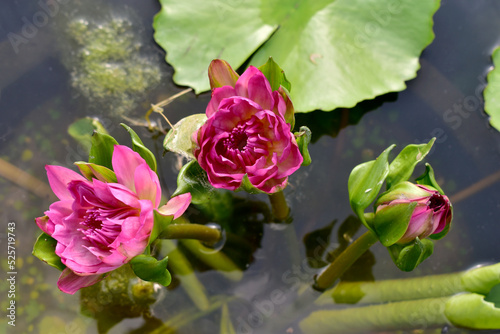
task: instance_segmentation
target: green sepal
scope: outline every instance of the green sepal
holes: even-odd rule
[[[293,130],[295,123],[295,112],[290,96],[289,92],[291,89],[291,83],[288,81],[284,72],[276,62],[270,56],[268,61],[263,65],[258,68],[264,75],[268,80],[270,84],[272,91],[277,91],[283,97],[286,107],[286,111],[284,117],[286,122],[291,125],[291,129]]]
[[[72,123],[68,128],[68,134],[72,137],[83,146],[87,153],[89,152],[92,144],[91,143],[93,131],[97,131],[103,133],[108,134],[104,127],[97,118],[85,117],[86,118],[79,119]]]
[[[230,86],[235,87],[236,81],[238,80],[239,76],[225,60],[219,59],[213,59],[209,66],[208,75],[211,89],[219,88],[225,86]]]
[[[397,243],[403,236],[407,230],[414,210],[418,202],[408,203],[392,204],[377,210],[372,223],[372,228],[382,244],[387,247]]]
[[[401,245],[395,244],[388,247],[392,258],[397,267],[401,270],[407,272],[414,270],[418,265],[431,255],[432,255],[434,246],[433,242],[427,239],[421,240],[417,237],[413,242],[407,245]]]
[[[349,198],[351,206],[353,210],[363,223],[369,230],[373,231],[366,221],[364,215],[364,211],[376,198],[381,188],[383,183],[389,172],[388,155],[395,145],[392,145],[383,151],[377,159],[356,166],[352,171],[349,177],[348,184]]]
[[[287,79],[284,72],[278,64],[270,56],[266,63],[262,65],[258,68],[264,75],[268,80],[271,86],[272,91],[277,91],[281,85],[288,91],[292,90],[291,89],[291,83]]]
[[[442,195],[444,195],[444,193],[436,181],[433,169],[429,163],[425,163],[426,169],[426,171],[419,177],[415,180],[417,184],[423,185],[426,186],[430,186],[434,188]]]
[[[207,174],[200,166],[196,160],[192,160],[183,166],[178,175],[177,180],[177,188],[171,197],[174,197],[186,193],[191,193],[192,198],[191,202],[194,204],[199,204],[204,203],[210,200],[211,195],[215,190],[209,182]]]
[[[100,132],[94,131],[91,142],[92,144],[89,155],[89,162],[98,165],[113,169],[112,164],[112,157],[115,145],[118,145],[118,143],[114,138],[109,135]]]
[[[285,114],[284,116],[286,123],[290,124],[290,129],[293,130],[295,125],[295,110],[293,104],[291,100],[289,91],[284,87],[283,86],[279,87],[278,92],[283,98],[285,103]]]
[[[156,173],[157,171],[157,164],[156,159],[154,155],[143,143],[135,131],[125,124],[121,123],[120,125],[126,129],[131,136],[132,144],[132,149],[140,155],[146,162],[152,170]]]
[[[444,312],[447,319],[454,325],[460,327],[479,330],[493,329],[500,329],[500,308],[496,307],[495,303],[487,300],[483,295],[472,293],[466,293],[453,296],[446,302]]]
[[[387,176],[386,181],[387,189],[390,189],[394,185],[400,183],[398,182],[406,181],[410,178],[413,172],[416,165],[428,154],[432,147],[436,139],[437,138],[433,138],[428,142],[430,143],[417,145],[412,144],[405,147],[392,162],[389,166],[389,173]]]
[[[53,267],[58,269],[61,271],[65,269],[66,267],[62,262],[60,257],[55,254],[55,250],[57,243],[55,239],[43,232],[37,239],[34,246],[32,253],[37,258]]]
[[[97,165],[93,163],[89,163],[80,161],[74,163],[79,169],[82,175],[86,177],[90,182],[94,178],[106,183],[117,183],[117,178],[115,173],[110,169],[103,166]]]
[[[260,190],[253,186],[249,180],[248,176],[246,173],[242,180],[242,182],[240,186],[236,191],[240,191],[243,190],[251,194],[255,194],[266,193],[261,190]],[[282,189],[278,190],[275,192],[282,190]]]
[[[130,262],[131,267],[135,274],[142,280],[147,281],[158,283],[164,286],[168,286],[171,282],[171,275],[167,269],[168,257],[166,257],[162,260],[159,261],[155,258],[149,255],[140,254],[142,255],[135,256]]]
[[[183,118],[173,126],[173,127],[166,135],[162,146],[167,150],[180,154],[191,160],[195,158],[192,151],[193,147],[192,136],[207,120],[207,116],[204,114],[195,114]]]
[[[299,132],[294,133],[294,135],[296,139],[299,150],[303,158],[302,166],[306,166],[310,164],[311,162],[311,158],[308,150],[308,146],[311,140],[312,133],[311,132],[309,128],[305,126],[301,126]]]
[[[157,211],[159,210],[153,210],[154,218],[154,223],[153,228],[151,232],[148,244],[149,245],[156,240],[159,235],[166,229],[168,225],[170,225],[173,220],[174,216],[172,215],[164,215]]]

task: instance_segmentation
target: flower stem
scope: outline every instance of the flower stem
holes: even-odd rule
[[[209,244],[214,244],[218,242],[221,238],[221,231],[215,228],[203,225],[197,224],[184,224],[171,224],[167,226],[160,236],[160,238],[165,239],[195,239],[203,241]]]
[[[353,308],[329,310],[322,310],[313,312],[308,317],[301,321],[299,325],[304,333],[326,334],[339,333],[351,333],[405,330],[441,327],[449,323],[446,314],[446,304],[452,297],[435,298],[407,301]]]
[[[272,208],[272,212],[275,218],[279,220],[284,220],[289,216],[290,210],[287,203],[283,193],[283,191],[279,191],[279,192],[271,194],[269,194],[269,198],[271,203]]]
[[[323,290],[329,287],[339,278],[344,274],[346,270],[350,268],[352,264],[374,244],[379,240],[376,235],[370,231],[368,231],[351,244],[324,270],[317,276],[315,286],[319,290]]]

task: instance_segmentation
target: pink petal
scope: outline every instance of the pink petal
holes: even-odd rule
[[[147,164],[143,164],[136,168],[135,173],[135,186],[137,197],[140,199],[147,199],[151,201],[155,208],[157,208],[160,202],[161,198],[161,190],[158,177],[156,173],[151,170]]]
[[[103,279],[104,275],[97,275],[81,276],[77,275],[69,269],[67,267],[61,274],[57,283],[60,290],[65,293],[72,294],[76,293],[79,289],[90,286],[98,282]]]
[[[233,87],[229,86],[226,86],[214,89],[212,93],[212,97],[208,105],[207,104],[206,113],[207,117],[211,116],[219,110],[219,106],[222,101],[226,98],[229,98],[237,95],[235,90]]]
[[[237,95],[248,98],[249,97],[248,92],[248,86],[249,80],[255,75],[259,75],[257,74],[264,75],[257,68],[253,66],[249,66],[241,76],[240,76],[235,85],[235,89],[237,93]]]
[[[191,193],[185,193],[170,199],[167,204],[158,209],[158,212],[164,215],[174,215],[174,219],[176,219],[184,213],[188,207],[191,201]]]
[[[47,165],[46,168],[48,180],[54,194],[61,200],[71,200],[73,199],[67,187],[70,182],[76,180],[84,181],[88,182],[84,177],[77,173],[67,168],[59,166]]]
[[[73,212],[72,207],[72,201],[57,201],[50,205],[49,211],[45,212],[46,216],[42,217],[36,218],[36,222],[40,229],[44,232],[49,235],[53,234],[55,230],[55,225],[61,224],[64,219],[69,216]]]
[[[48,216],[41,216],[43,217],[39,217],[35,218],[35,221],[38,226],[42,231],[50,236],[51,236],[54,231],[54,223],[51,221],[50,220]]]
[[[108,188],[110,192],[116,199],[129,206],[133,208],[139,208],[140,206],[138,201],[137,195],[133,192],[127,187],[123,185],[119,184],[108,184]]]
[[[271,87],[267,79],[263,74],[259,72],[250,78],[248,82],[248,98],[253,101],[259,104],[263,109],[268,110],[272,110],[274,106],[274,99],[272,93]]]
[[[112,158],[112,163],[113,169],[116,175],[118,183],[125,185],[128,188],[133,191],[135,191],[135,183],[134,181],[135,171],[137,167],[147,162],[138,154],[128,147],[121,145],[115,145]]]

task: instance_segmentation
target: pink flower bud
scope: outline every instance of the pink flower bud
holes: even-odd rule
[[[440,232],[446,233],[452,220],[452,208],[448,197],[440,193],[430,186],[418,185],[407,182],[401,182],[393,187],[378,199],[376,205],[374,230],[380,229],[381,222],[386,226],[390,223],[377,218],[377,216],[391,217],[391,209],[394,213],[397,206],[399,211],[406,204],[415,206],[410,218],[409,222],[400,222],[396,219],[392,224],[399,224],[408,223],[406,230],[397,228],[404,233],[397,242],[399,244],[405,244],[413,241],[417,237],[421,239],[428,237],[437,238],[441,238]],[[382,240],[384,236],[380,236]]]

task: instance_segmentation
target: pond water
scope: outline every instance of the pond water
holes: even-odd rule
[[[75,160],[87,160],[86,150],[66,131],[71,123],[85,116],[97,117],[120,143],[129,144],[128,134],[117,124],[141,122],[149,106],[181,91],[171,80],[172,70],[163,60],[163,51],[153,42],[152,18],[159,9],[158,1],[61,1],[56,11],[32,31],[25,23],[39,20],[40,2],[19,0],[0,3],[0,159],[9,163],[0,178],[0,242],[2,261],[0,333],[94,333],[109,327],[111,333],[229,333],[220,329],[221,322],[227,324],[228,316],[237,333],[301,333],[297,323],[311,311],[291,306],[299,293],[315,294],[310,287],[318,263],[308,262],[304,237],[314,231],[331,226],[330,251],[343,242],[342,235],[355,238],[365,232],[355,222],[337,238],[340,227],[352,214],[347,195],[347,178],[353,167],[376,156],[393,142],[400,149],[411,143],[422,143],[437,136],[435,147],[426,160],[432,164],[439,182],[454,204],[453,227],[445,239],[435,243],[434,254],[411,273],[403,273],[395,267],[386,249],[378,244],[349,277],[356,280],[411,277],[464,270],[478,264],[500,262],[498,218],[500,214],[500,134],[489,126],[483,107],[482,94],[493,48],[500,43],[500,3],[486,0],[466,1],[444,1],[434,18],[435,41],[423,52],[417,78],[407,83],[408,89],[366,102],[353,109],[297,115],[297,125],[308,125],[313,132],[313,144],[309,147],[313,162],[293,175],[285,192],[292,211],[293,223],[280,225],[269,223],[268,197],[240,194],[230,199],[235,208],[226,217],[227,240],[222,250],[244,270],[241,278],[214,271],[191,254],[189,243],[178,246],[194,267],[194,273],[175,278],[169,289],[135,286],[138,290],[118,291],[122,286],[118,279],[97,294],[66,295],[56,288],[59,271],[42,263],[31,255],[32,246],[40,232],[33,220],[50,206],[52,199],[47,187],[44,165],[55,164],[70,167]],[[9,222],[15,223],[17,265],[16,288],[17,319],[15,328],[8,325],[4,313],[8,305],[7,262],[7,228]],[[164,110],[172,123],[190,114],[203,112],[210,96],[189,93],[176,100]],[[162,184],[166,192],[174,192],[180,159],[168,152],[159,160]],[[92,80],[101,67],[91,67],[109,58],[127,70],[110,72],[112,96],[105,96]],[[158,158],[163,156],[162,136],[141,126],[133,126],[148,147],[154,147]],[[114,44],[124,46],[125,54],[108,54],[99,43],[111,36]],[[193,221],[210,222],[203,208],[190,208],[187,216]],[[469,333],[465,330],[448,328],[448,333]],[[14,33],[21,38],[12,43],[8,33]],[[103,51],[97,59],[91,59],[94,51]],[[152,119],[168,127],[157,115]],[[429,329],[422,332],[435,333],[442,329]],[[200,281],[205,288],[194,289]],[[87,47],[94,41],[96,50]],[[161,252],[169,253],[169,244]],[[415,175],[424,170],[420,165]],[[330,236],[329,229],[321,237]],[[43,182],[37,183],[28,174]]]

